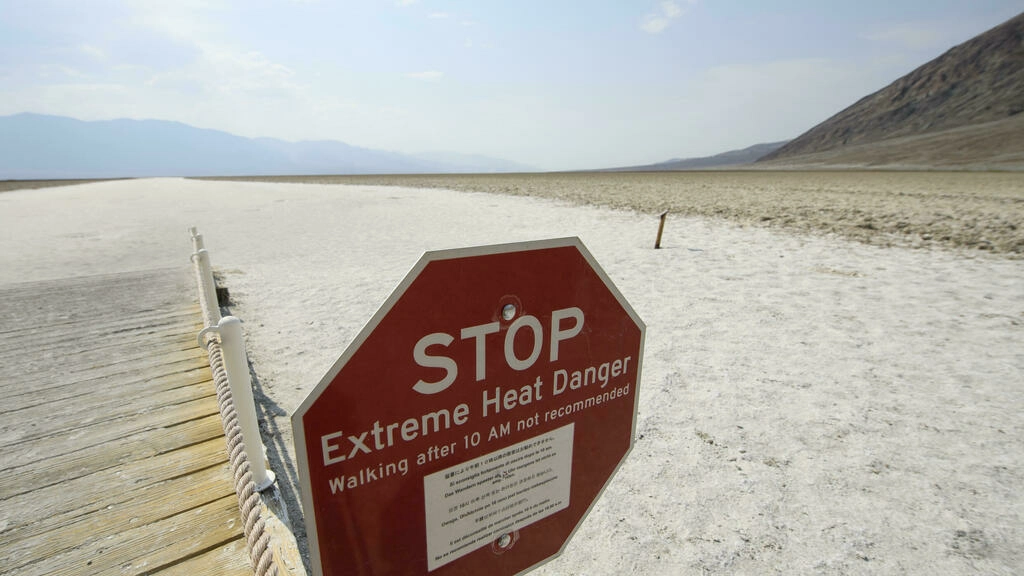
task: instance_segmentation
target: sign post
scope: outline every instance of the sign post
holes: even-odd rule
[[[559,554],[630,450],[633,443],[645,326],[577,238],[426,253],[292,416],[307,533],[314,573],[327,575],[414,574],[518,574]]]

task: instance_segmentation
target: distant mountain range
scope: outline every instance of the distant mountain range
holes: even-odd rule
[[[291,142],[269,138],[247,138],[216,130],[203,129],[172,121],[123,119],[100,121],[83,121],[66,117],[23,113],[0,117],[0,180],[174,176],[288,175],[412,173],[503,172],[531,171],[530,167],[488,157],[447,153],[413,155],[363,148],[332,140]]]
[[[838,166],[853,167],[1024,168],[1024,13],[952,49],[880,90],[863,98],[760,160],[758,167]]]
[[[752,163],[786,144],[788,140],[778,142],[756,144],[743,149],[724,152],[712,156],[682,159],[674,159],[653,164],[637,166],[606,169],[601,171],[628,171],[632,172],[653,171],[666,171],[697,170],[740,166]]]
[[[1024,13],[942,54],[880,90],[865,97],[791,141],[768,143],[701,158],[675,159],[648,165],[606,169],[612,171],[663,171],[741,167],[771,169],[818,168],[876,168],[1024,169],[1024,20]],[[498,159],[453,153],[407,154],[370,149],[330,140],[293,142],[268,138],[245,138],[221,131],[202,129],[176,122],[155,120],[82,121],[65,117],[25,113],[0,117],[0,180],[178,176],[197,176],[529,172],[533,168]]]

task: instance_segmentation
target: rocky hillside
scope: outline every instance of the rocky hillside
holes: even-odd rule
[[[1024,13],[950,50],[882,89],[864,98],[777,150],[763,157],[760,161],[780,161],[798,163],[806,155],[827,156],[833,164],[861,164],[872,154],[865,154],[865,146],[895,139],[907,139],[921,145],[921,135],[945,133],[969,127],[984,125],[999,129],[1006,120],[1019,127],[1020,114],[1024,111]],[[1018,142],[993,134],[992,138],[981,138],[975,156],[1004,158],[1016,155],[1007,147]],[[940,139],[928,157],[917,161],[936,166],[945,165],[945,150],[952,154],[960,146],[947,138]],[[858,153],[848,158],[843,157],[847,148]],[[884,158],[875,158],[874,163],[887,163]]]
[[[756,144],[740,150],[733,150],[706,157],[679,159],[674,159],[654,164],[607,169],[603,171],[631,172],[636,171],[665,171],[698,170],[739,166],[749,164],[786,144],[788,141]]]

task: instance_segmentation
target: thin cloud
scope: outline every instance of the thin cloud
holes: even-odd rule
[[[661,3],[661,8],[664,15],[669,18],[675,18],[681,15],[683,11],[681,7],[674,2],[670,1],[665,1]]]
[[[940,23],[930,22],[913,22],[893,25],[877,29],[861,36],[869,41],[889,44],[913,50],[931,49],[949,42],[951,35],[947,27]]]
[[[428,19],[447,19],[451,18],[451,14],[444,12],[433,12],[428,15]]]
[[[78,47],[80,52],[98,60],[102,60],[107,58],[107,54],[103,49],[91,44],[82,44]]]
[[[667,18],[653,14],[648,14],[643,17],[641,24],[641,29],[650,34],[658,34],[668,27],[669,21]]]
[[[417,3],[420,0],[396,0],[394,5],[401,7],[405,7],[410,6]]]
[[[430,82],[438,82],[443,76],[443,72],[435,70],[426,70],[428,71],[414,72],[406,74],[406,77],[413,79]]]
[[[659,34],[669,27],[672,21],[678,18],[685,13],[685,8],[681,6],[678,2],[671,0],[666,0],[659,3],[658,8],[654,11],[644,15],[641,19],[640,28],[645,32],[649,34]],[[686,4],[693,4],[696,0],[688,0]]]

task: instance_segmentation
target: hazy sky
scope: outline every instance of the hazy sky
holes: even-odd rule
[[[677,157],[699,156],[795,136],[958,43],[1024,11],[1024,0],[745,1],[705,0],[637,1],[509,1],[369,0],[336,2],[325,0],[162,0],[106,1],[0,0],[0,115],[30,111],[94,120],[124,117],[168,119],[253,137],[270,136],[291,140],[334,139],[361,146],[404,152],[451,151],[495,156],[545,169],[587,168],[650,163]]]

